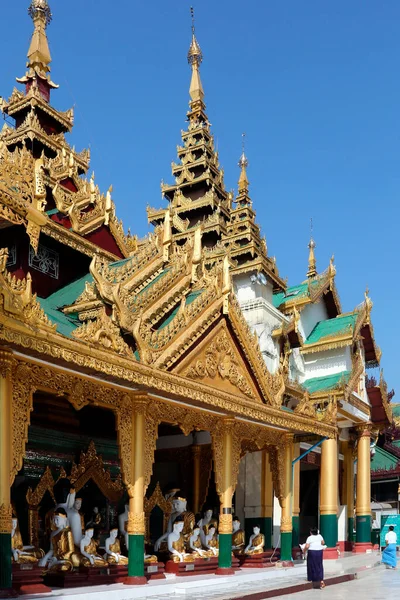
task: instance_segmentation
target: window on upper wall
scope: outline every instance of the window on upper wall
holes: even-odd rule
[[[29,266],[36,270],[48,275],[53,278],[58,279],[59,275],[59,254],[56,252],[46,247],[39,243],[37,254],[36,255],[31,245],[29,248]]]
[[[17,249],[15,244],[13,245],[8,247],[8,258],[6,264],[7,267],[11,267],[15,265],[16,265],[17,259]]]

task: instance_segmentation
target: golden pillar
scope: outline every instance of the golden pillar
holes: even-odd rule
[[[299,532],[300,498],[300,462],[299,460],[294,464],[293,473],[293,489],[292,512],[292,543],[293,547],[297,547],[299,543]],[[293,447],[293,459],[297,459],[300,455],[300,444],[296,443]]]
[[[219,539],[219,557],[217,574],[233,574],[232,565],[232,507],[233,485],[232,475],[233,471],[233,460],[237,460],[233,455],[233,430],[235,422],[233,418],[227,417],[223,419],[222,434],[222,471],[220,495]],[[219,440],[216,444],[220,444]]]
[[[193,467],[193,511],[195,515],[199,512],[201,508],[200,503],[200,473],[201,451],[201,445],[192,445]]]
[[[286,561],[291,560],[292,550],[292,479],[293,475],[292,471],[293,449],[293,435],[288,433],[285,437],[285,445],[283,450],[284,454],[284,474],[283,497],[282,506],[281,525],[280,529],[281,533],[281,560]]]
[[[265,547],[269,549],[272,545],[273,508],[273,481],[269,454],[267,450],[262,450],[262,462],[261,485],[261,518],[262,532],[265,537]]]
[[[357,457],[357,473],[356,496],[356,551],[363,552],[371,548],[371,482],[370,459],[370,440],[371,424],[366,424],[358,428]]]
[[[342,491],[342,504],[347,505],[347,542],[353,543],[354,517],[354,462],[353,451],[354,447],[352,441],[342,441],[342,451],[344,462],[344,471]]]
[[[12,463],[12,421],[13,417],[12,412],[12,353],[7,350],[2,349],[0,352],[0,589],[11,589],[11,523],[12,511],[10,495],[11,463]]]
[[[338,500],[338,447],[336,439],[329,439],[322,442],[321,453],[320,497],[320,527],[322,535],[328,548],[334,548],[336,553],[336,547],[338,539],[338,531],[337,514],[338,508],[337,504]],[[333,553],[333,557],[337,558],[337,554]],[[329,557],[328,552],[325,557]]]
[[[134,406],[134,412],[132,416],[133,442],[133,483],[129,505],[128,529],[129,539],[129,559],[127,584],[143,584],[148,583],[144,574],[144,555],[145,551],[144,544],[145,527],[144,508],[144,482],[145,430],[146,399],[135,399]]]

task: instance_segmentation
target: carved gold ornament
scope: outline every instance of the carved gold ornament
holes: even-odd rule
[[[219,534],[232,534],[232,515],[230,514],[220,514],[219,516],[218,531]]]
[[[0,506],[0,534],[10,534],[12,530],[12,508],[11,504],[8,505],[2,504]]]

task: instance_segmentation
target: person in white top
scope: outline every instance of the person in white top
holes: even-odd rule
[[[386,565],[387,568],[395,569],[397,565],[396,548],[397,544],[397,536],[394,530],[394,526],[389,526],[389,530],[385,536],[386,547],[382,554],[382,563]]]
[[[321,590],[325,587],[323,565],[323,551],[325,544],[323,537],[319,533],[318,528],[312,528],[310,531],[310,535],[307,539],[304,547],[304,551],[308,551],[307,558],[307,580],[313,582],[314,586],[318,585]]]

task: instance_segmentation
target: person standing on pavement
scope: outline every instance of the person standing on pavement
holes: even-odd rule
[[[386,564],[387,568],[395,569],[397,565],[396,551],[397,541],[397,536],[394,530],[394,526],[389,526],[389,530],[385,537],[386,546],[382,554],[382,563]]]
[[[307,580],[313,582],[315,588],[317,586],[322,590],[325,586],[324,580],[323,559],[323,551],[325,544],[323,537],[319,533],[318,529],[315,527],[310,530],[310,535],[307,539],[304,547],[304,551],[308,551],[307,556]]]

